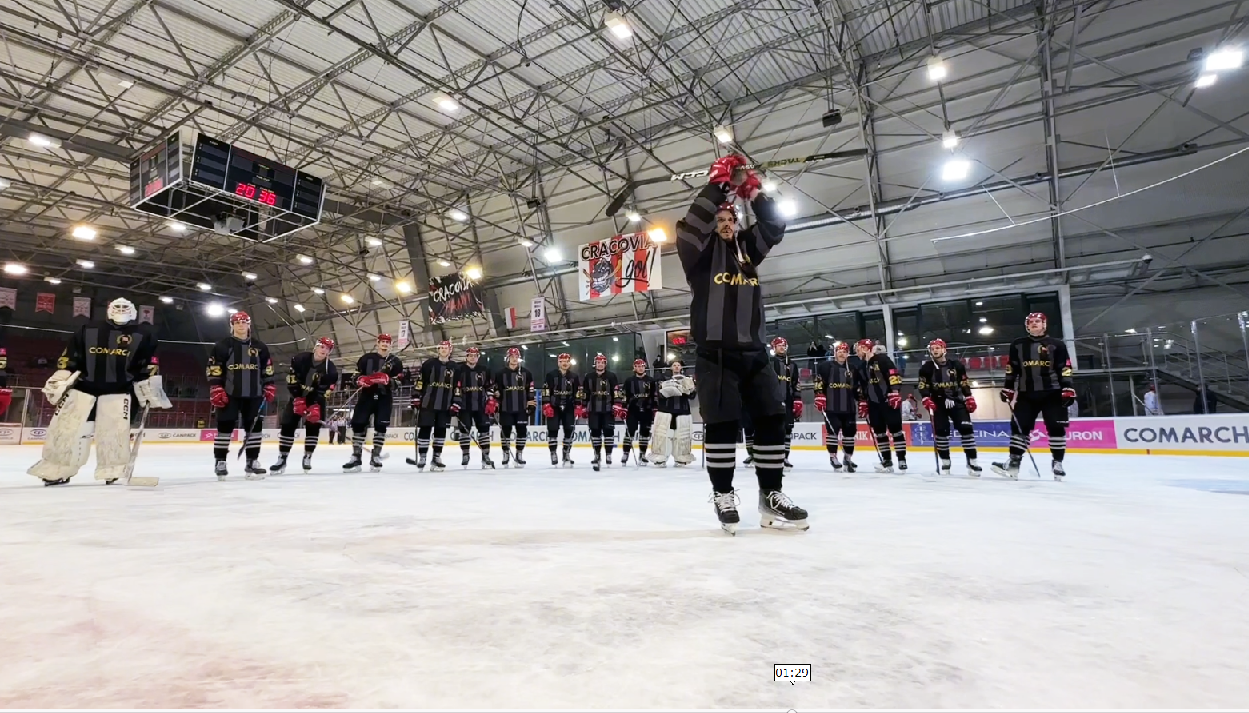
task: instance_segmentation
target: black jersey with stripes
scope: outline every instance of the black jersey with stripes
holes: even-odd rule
[[[1015,340],[1010,346],[1008,363],[1005,375],[1005,388],[1015,390],[1021,393],[1051,391],[1072,388],[1072,365],[1065,342],[1048,335],[1034,337],[1029,335]]]
[[[419,396],[422,410],[450,411],[454,402],[456,377],[460,365],[452,360],[445,361],[433,356],[421,365],[413,391],[414,396]]]
[[[815,377],[815,395],[824,395],[826,399],[825,413],[842,414],[857,413],[857,403],[861,388],[860,372],[854,368],[850,362],[841,363],[835,360],[821,362],[817,365]]]
[[[471,367],[466,363],[460,363],[456,379],[456,399],[462,410],[473,413],[480,413],[485,411],[487,396],[492,392],[491,377],[486,367],[480,360],[476,366]]]
[[[772,362],[773,370],[777,373],[778,379],[782,387],[784,402],[788,408],[792,409],[793,402],[799,400],[798,379],[798,366],[787,356],[772,356]]]
[[[864,365],[865,379],[863,386],[866,398],[871,403],[885,403],[888,399],[889,394],[900,390],[901,378],[892,360],[882,352],[871,356]]]
[[[623,397],[628,410],[632,412],[648,412],[657,407],[657,381],[649,376],[639,376],[635,374],[627,379],[622,386]]]
[[[263,396],[264,387],[275,382],[275,373],[268,347],[260,340],[253,338],[242,340],[229,336],[217,342],[210,355],[206,372],[210,386],[221,386],[231,398],[258,398]]]
[[[81,373],[72,388],[94,395],[129,393],[134,383],[145,380],[155,372],[154,359],[158,341],[147,329],[135,324],[117,325],[107,321],[83,325],[73,333],[57,363],[58,369]]]
[[[397,382],[402,381],[405,372],[401,359],[391,354],[383,356],[376,352],[368,352],[361,356],[356,363],[356,371],[359,376],[369,376],[379,373],[386,373],[390,378],[390,384],[374,384],[365,388],[365,393],[378,395],[393,393],[397,386]]]
[[[613,411],[614,405],[623,401],[623,396],[617,376],[611,370],[600,373],[593,371],[585,377],[583,388],[587,412],[592,413],[609,413]]]
[[[918,380],[918,390],[922,396],[934,399],[951,399],[960,401],[964,398],[972,395],[971,386],[963,363],[956,358],[948,357],[940,362],[930,359],[925,361],[920,370]]]
[[[570,370],[566,373],[556,369],[548,373],[545,380],[543,393],[544,403],[550,403],[554,408],[561,409],[572,408],[581,403],[584,396],[582,389],[581,377]]]
[[[287,385],[292,397],[310,399],[323,398],[338,381],[338,370],[333,361],[327,358],[320,362],[316,361],[312,352],[303,352],[292,357],[287,379]]]
[[[496,376],[493,383],[494,396],[499,403],[499,412],[510,414],[523,414],[536,404],[535,384],[532,374],[524,367],[511,368],[506,366]]]

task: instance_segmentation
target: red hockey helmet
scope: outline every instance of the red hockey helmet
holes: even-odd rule
[[[393,339],[391,335],[387,333],[381,333],[377,335],[376,341],[380,343],[392,343]]]
[[[788,343],[786,339],[778,336],[773,339],[770,344],[773,350],[777,350],[783,347],[787,349]]]
[[[850,353],[850,347],[849,342],[837,342],[834,347],[834,353]]]
[[[507,349],[506,358],[509,359],[515,357],[519,359],[521,355],[521,350],[515,347]]]
[[[449,340],[443,340],[437,344],[437,348],[446,347],[449,349],[453,349],[453,343]]]
[[[873,340],[865,338],[858,341],[855,346],[857,350],[863,348],[870,350],[874,349],[875,343]]]
[[[1045,314],[1040,312],[1034,312],[1027,315],[1025,319],[1025,326],[1028,326],[1033,323],[1039,321],[1043,327],[1047,324],[1048,320]]]
[[[726,202],[717,207],[717,213],[726,211],[730,213],[735,222],[739,222],[740,218],[735,204],[731,202]]]
[[[571,360],[572,356],[568,353],[560,353],[557,357],[557,361]]]
[[[645,369],[647,366],[647,362],[643,359],[636,359],[633,364],[635,369],[640,366]]]
[[[321,346],[331,351],[335,348],[335,343],[333,339],[328,337],[321,337],[316,341],[316,346]]]
[[[232,326],[239,323],[243,323],[250,325],[252,321],[248,313],[240,310],[231,315],[229,321]]]
[[[480,356],[481,352],[479,348],[474,346],[475,347],[469,347],[466,351],[466,356]]]
[[[603,353],[599,353],[594,357],[593,361],[596,366],[600,363],[607,364],[607,358]]]
[[[939,347],[943,350],[947,348],[946,342],[939,338],[930,341],[928,345],[928,349],[930,350],[934,347]]]

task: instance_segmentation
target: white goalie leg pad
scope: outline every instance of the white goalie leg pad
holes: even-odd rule
[[[671,427],[671,415],[661,412],[655,415],[651,439],[651,460],[657,462],[663,462],[673,454],[672,442],[673,434]]]
[[[678,415],[676,419],[676,426],[674,438],[675,446],[673,455],[677,463],[685,465],[693,462],[694,458],[692,452],[692,415]]]
[[[26,472],[31,475],[49,481],[72,478],[89,458],[95,423],[87,421],[97,400],[94,396],[72,389],[60,403],[49,424],[42,451],[42,458]]]
[[[96,406],[95,433],[97,462],[94,476],[96,480],[112,480],[124,477],[130,456],[130,437],[131,399],[129,394],[111,394],[98,397]]]

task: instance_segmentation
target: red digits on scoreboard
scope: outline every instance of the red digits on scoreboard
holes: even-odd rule
[[[255,199],[256,188],[253,184],[238,183],[236,187],[236,194],[242,197],[250,199]]]
[[[276,206],[276,195],[273,191],[266,189],[261,189],[259,199],[260,202],[270,206]]]

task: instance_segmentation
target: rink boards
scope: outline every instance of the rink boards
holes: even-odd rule
[[[1249,456],[1249,414],[1073,419],[1067,431],[1068,450],[1077,453],[1100,453],[1213,456]],[[974,421],[977,447],[987,451],[1005,451],[1009,443],[1010,421]],[[146,441],[170,443],[206,443],[215,440],[215,429],[149,429],[145,434]],[[824,450],[825,428],[823,422],[801,422],[795,425],[792,448],[799,450]],[[17,424],[0,424],[0,445],[41,444],[46,434],[45,428],[22,428]],[[903,424],[908,446],[923,448],[933,446],[932,426],[927,422],[911,422]],[[415,430],[411,427],[392,428],[385,439],[391,445],[413,445]],[[1031,435],[1032,447],[1038,449],[1048,448],[1048,438],[1043,424],[1038,424]],[[545,444],[547,437],[546,426],[532,426],[529,430],[529,444]],[[859,423],[856,446],[872,448],[872,438],[866,423]],[[589,427],[580,424],[575,430],[575,444],[579,447],[590,447]],[[702,426],[696,423],[694,427],[695,449],[701,448]],[[265,429],[265,442],[277,442],[278,429]],[[624,428],[616,426],[617,443],[623,440]],[[958,451],[959,437],[954,433],[951,438],[953,448]],[[498,445],[499,428],[492,429],[492,440]],[[241,429],[233,434],[233,440],[239,443],[242,433]],[[296,435],[297,442],[303,438],[302,428]]]

